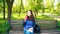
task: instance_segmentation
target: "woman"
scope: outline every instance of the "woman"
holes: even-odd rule
[[[35,20],[33,14],[31,10],[28,10],[26,17],[24,19],[24,25],[23,23],[24,29],[24,34],[34,34],[33,30],[34,32],[33,28],[35,23]]]

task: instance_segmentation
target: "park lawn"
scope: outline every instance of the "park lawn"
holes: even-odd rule
[[[19,20],[23,19],[26,15],[27,14],[22,13],[21,12],[20,17],[18,13],[12,13],[11,18],[11,20]],[[0,18],[3,18],[3,14],[1,12],[0,14]],[[7,20],[7,14],[6,12],[5,17]]]
[[[20,20],[25,19],[23,18],[27,15],[25,13],[21,13],[19,17],[19,14],[17,13],[12,13],[11,18],[11,20]],[[44,15],[37,15],[35,19],[40,20],[54,20],[54,19],[48,16]],[[1,19],[3,16],[3,14],[0,14]],[[5,18],[7,18],[7,14],[6,12]]]
[[[38,19],[41,20],[54,20],[54,19],[48,16],[44,15],[41,15],[39,16],[36,17],[37,21]]]
[[[4,19],[0,18],[0,34],[6,34],[6,29],[8,29],[10,25],[7,23],[7,20],[2,20]]]
[[[51,14],[55,16],[60,16],[60,14]]]
[[[55,16],[60,16],[60,14],[55,14]]]
[[[15,14],[12,14],[12,18],[10,19],[15,20],[19,20],[24,19],[24,18],[26,15],[27,14],[21,13],[19,17],[17,13],[13,13]],[[40,20],[53,20],[55,19],[48,17],[50,16],[42,15],[37,16],[39,15],[37,15],[35,19]]]
[[[22,14],[21,12],[20,17],[18,13],[13,13],[12,16],[12,18],[10,19],[15,20],[20,20],[25,19],[23,18],[27,15],[23,13]]]

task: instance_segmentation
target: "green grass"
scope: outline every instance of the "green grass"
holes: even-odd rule
[[[18,20],[25,19],[23,18],[27,15],[23,13],[22,14],[21,12],[20,17],[18,13],[12,13],[11,18],[11,20]],[[1,12],[0,14],[0,18],[3,18],[3,14]],[[5,18],[7,19],[7,14],[6,12]]]
[[[0,33],[2,34],[6,34],[6,29],[10,28],[9,27],[9,23],[8,25],[7,20],[2,20],[4,19],[0,18]]]
[[[22,14],[21,12],[20,17],[18,13],[13,13],[11,16],[11,20],[18,20],[25,19],[23,18],[27,15],[23,13]],[[37,15],[35,19],[39,20],[37,19],[44,20],[53,20],[55,19],[48,17],[50,16],[42,15],[39,15],[38,17]],[[1,19],[3,16],[1,13],[0,15]],[[6,13],[6,17],[7,19],[7,15]]]
[[[36,17],[37,21],[38,19],[41,20],[54,20],[54,19],[48,16],[44,15],[41,15],[39,16]]]
[[[53,13],[52,15],[56,16],[60,16],[60,14],[58,13]]]
[[[18,13],[13,13],[12,16],[12,18],[10,19],[15,20],[19,20],[24,19],[24,18],[26,14],[22,13],[21,12],[20,17]]]

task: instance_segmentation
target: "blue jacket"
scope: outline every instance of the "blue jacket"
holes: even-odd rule
[[[24,29],[28,30],[29,28],[34,27],[34,25],[33,21],[29,20],[25,20],[27,21],[23,23],[25,24],[22,25],[24,25]]]

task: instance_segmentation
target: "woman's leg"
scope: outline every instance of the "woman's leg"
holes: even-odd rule
[[[26,30],[24,28],[24,34],[26,34]]]
[[[31,32],[29,32],[32,34],[35,34]]]
[[[30,34],[29,30],[28,32],[27,30],[26,34]]]
[[[29,31],[25,30],[24,29],[24,34],[31,34]]]

